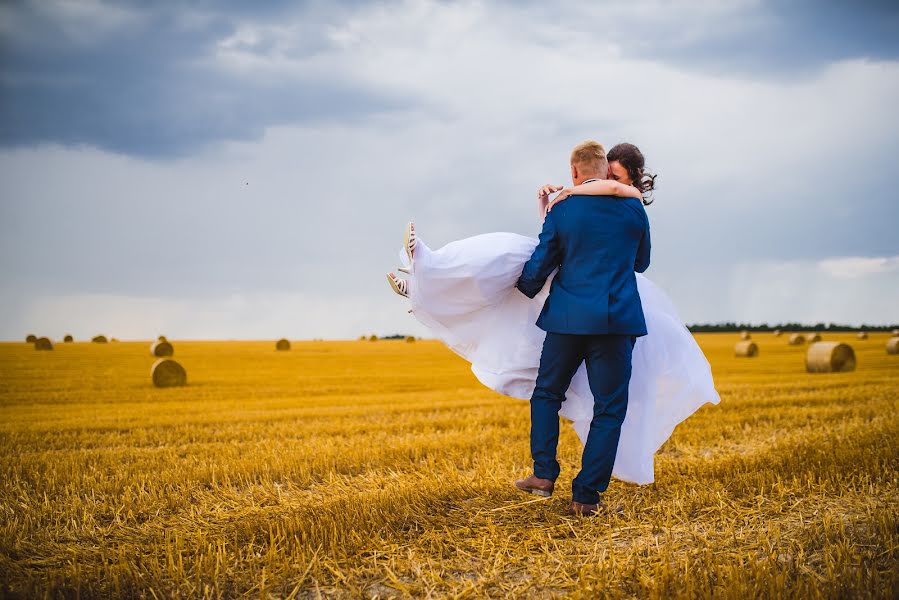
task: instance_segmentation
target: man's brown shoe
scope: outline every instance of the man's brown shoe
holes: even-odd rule
[[[528,493],[544,497],[550,497],[554,489],[554,481],[546,479],[539,478],[534,475],[532,475],[523,480],[519,480],[514,482],[515,487],[520,490]]]
[[[584,516],[593,516],[599,512],[607,510],[607,507],[600,501],[596,504],[587,504],[573,501],[568,512],[573,515]]]
[[[591,517],[597,513],[621,513],[621,506],[610,506],[607,504],[603,504],[602,499],[596,504],[584,504],[580,502],[572,502],[571,506],[568,510],[569,514],[582,516],[583,517]]]

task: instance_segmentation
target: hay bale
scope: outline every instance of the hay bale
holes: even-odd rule
[[[895,355],[899,354],[899,337],[893,337],[888,340],[886,346],[886,350],[887,354]]]
[[[746,341],[744,340],[749,340],[751,337],[750,331],[744,330],[740,332],[740,339]]]
[[[378,341],[378,336],[373,334],[367,339],[372,342]]]
[[[288,339],[282,338],[277,341],[276,346],[276,351],[287,351],[291,349],[291,345]]]
[[[848,344],[837,342],[818,342],[810,345],[807,351],[806,360],[806,368],[809,373],[832,372],[847,372],[855,370],[856,360],[854,351]]]
[[[861,332],[858,332],[857,337],[859,340],[865,340],[869,337],[868,336],[867,332],[863,331],[859,331]]]
[[[813,332],[806,336],[806,341],[810,344],[815,343],[821,341],[821,336],[817,332]]]
[[[53,350],[53,345],[50,339],[46,337],[40,337],[35,340],[34,345],[35,350],[44,351],[49,351]]]
[[[157,341],[151,345],[150,351],[153,356],[160,357],[168,357],[173,356],[174,352],[173,346],[166,341]]]
[[[781,330],[777,329],[776,328],[773,332],[773,335],[776,337],[780,337],[782,334]]]
[[[753,342],[749,340],[745,340],[738,342],[735,346],[735,357],[753,357],[758,356],[759,350],[757,345]]]
[[[70,343],[74,342],[74,339],[72,335],[68,334],[66,335],[65,335],[63,340],[65,344],[66,343]]]
[[[108,343],[108,339],[103,335],[98,335],[94,337],[91,339],[92,343],[96,343],[103,344]]]
[[[891,336],[895,337],[899,337],[899,329],[893,329],[891,333]]]
[[[30,334],[26,336],[26,343],[34,344],[37,340],[37,336],[33,334]]]
[[[790,335],[788,342],[789,345],[804,345],[806,341],[805,337],[801,334],[795,333]]]
[[[416,340],[417,339],[413,336],[406,336],[405,341],[408,343],[414,343]]]
[[[151,376],[153,383],[156,387],[173,387],[186,385],[187,381],[186,370],[178,363],[170,358],[161,358],[154,363],[151,369]]]
[[[158,342],[166,342],[168,341],[165,335],[159,335],[157,339]]]

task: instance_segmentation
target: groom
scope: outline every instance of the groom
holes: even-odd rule
[[[615,460],[622,422],[627,408],[632,352],[637,337],[647,333],[634,272],[644,272],[650,261],[650,239],[648,219],[640,201],[634,198],[572,195],[547,213],[537,246],[517,282],[518,289],[531,299],[541,290],[550,274],[559,267],[536,325],[546,332],[535,389],[531,398],[531,449],[535,474],[514,484],[519,490],[550,497],[560,470],[556,455],[559,432],[559,412],[567,390],[577,369],[584,361],[594,402],[594,412],[583,454],[581,471],[572,482],[573,501],[569,512],[589,516],[604,508],[599,494],[607,489]],[[574,185],[608,177],[608,163],[603,146],[593,140],[576,145],[571,155],[571,174]]]

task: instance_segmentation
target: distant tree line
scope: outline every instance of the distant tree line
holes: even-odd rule
[[[765,323],[757,325],[736,323],[737,322],[726,322],[711,324],[694,324],[686,326],[692,332],[736,332],[745,330],[749,331],[768,332],[776,330],[800,332],[801,331],[835,332],[876,331],[890,331],[899,327],[899,325],[873,325],[863,324],[859,327],[833,323],[819,323],[812,325],[797,323],[787,323],[772,325]]]

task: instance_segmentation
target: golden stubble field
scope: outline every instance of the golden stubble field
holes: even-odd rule
[[[576,436],[566,426],[560,448],[563,471],[555,498],[533,502],[509,484],[529,470],[527,402],[502,397],[480,386],[465,363],[436,342],[296,342],[290,352],[274,352],[274,342],[175,342],[176,357],[188,370],[189,387],[162,391],[149,386],[149,343],[57,344],[54,352],[37,352],[24,343],[0,345],[0,596],[193,598],[210,597],[632,597],[898,597],[899,584],[899,356],[887,356],[883,333],[861,342],[849,334],[824,336],[853,344],[860,367],[851,374],[805,374],[804,348],[788,347],[786,337],[756,334],[760,358],[733,358],[734,333],[697,335],[712,365],[722,404],[705,407],[680,427],[657,455],[656,484],[640,487],[613,481],[606,498],[625,507],[622,515],[582,520],[563,514],[581,451]]]

